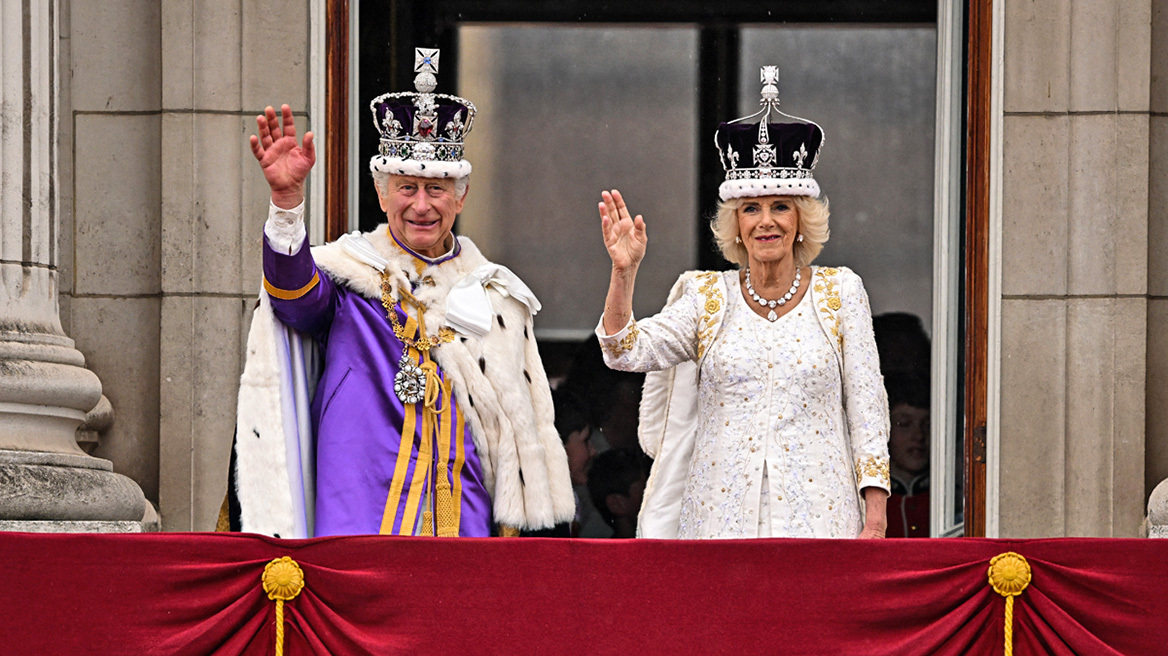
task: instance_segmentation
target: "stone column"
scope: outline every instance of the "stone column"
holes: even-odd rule
[[[58,228],[58,2],[6,2],[0,5],[0,107],[3,111],[0,136],[0,396],[0,530],[51,531],[140,531],[146,507],[143,493],[133,481],[112,472],[111,462],[89,456],[76,445],[76,429],[101,398],[101,385],[61,326],[58,307],[57,253]]]
[[[1143,514],[1146,351],[1149,325],[1149,63],[1151,58],[1150,0],[1117,3],[1100,0],[1045,0],[1005,3],[1003,161],[1001,448],[999,513],[1001,537],[1087,536],[1135,537]]]
[[[1168,262],[1164,256],[1168,251],[1168,0],[1154,0],[1152,16],[1151,103],[1149,160],[1148,292],[1149,296],[1147,330],[1148,372],[1146,401],[1148,410],[1146,423],[1147,453],[1145,472],[1145,487],[1151,495],[1158,488],[1161,493],[1160,515],[1164,523],[1164,537],[1168,537],[1168,332],[1164,328],[1168,319]]]

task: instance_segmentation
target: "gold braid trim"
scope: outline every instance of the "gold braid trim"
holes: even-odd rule
[[[721,311],[723,303],[723,295],[717,287],[717,279],[721,274],[717,272],[705,272],[698,275],[697,279],[701,284],[699,291],[705,298],[702,308],[704,314],[699,318],[698,331],[698,357],[701,358],[709,347],[715,335],[717,325],[716,316]]]
[[[430,359],[427,364],[434,368],[434,389],[439,389],[447,400],[439,410],[437,405],[438,393],[435,394],[434,404],[429,404],[430,398],[424,412],[430,415],[430,421],[436,434],[439,450],[435,472],[434,501],[436,525],[436,536],[441,537],[458,537],[460,518],[460,498],[455,495],[448,477],[450,465],[452,409],[449,402],[451,387],[436,376],[436,364]],[[430,387],[430,371],[427,370],[428,381],[427,393]]]
[[[988,582],[995,592],[1005,597],[1004,630],[1004,656],[1013,656],[1013,604],[1014,598],[1022,593],[1030,584],[1032,577],[1032,570],[1025,558],[1015,552],[1005,552],[991,559],[988,571]]]
[[[286,556],[270,561],[265,567],[261,578],[263,589],[267,594],[268,598],[276,602],[275,614],[276,614],[275,656],[283,656],[284,650],[284,621],[283,606],[285,601],[289,601],[297,597],[305,585],[305,579],[303,571],[296,561]]]
[[[283,300],[295,300],[303,296],[313,289],[319,282],[319,271],[314,271],[313,277],[306,285],[299,289],[295,290],[283,290],[272,285],[264,276],[263,281],[263,286],[269,295],[275,298]]]
[[[215,532],[230,532],[230,516],[229,499],[230,491],[225,496],[220,509],[216,524]]]
[[[873,477],[879,479],[886,487],[890,482],[889,461],[887,458],[870,455],[857,459],[855,466],[857,483],[858,484],[866,477]]]

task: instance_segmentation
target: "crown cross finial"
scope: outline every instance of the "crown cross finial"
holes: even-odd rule
[[[777,106],[779,101],[777,87],[779,76],[778,66],[771,65],[761,67],[760,76],[763,85],[760,104],[773,105]]]
[[[414,81],[416,90],[421,93],[426,94],[432,93],[437,87],[436,75],[439,69],[439,49],[415,48],[415,65],[414,69],[417,74]]]
[[[415,73],[419,73],[428,72],[436,75],[439,71],[439,61],[440,49],[415,48],[415,65],[414,69]]]

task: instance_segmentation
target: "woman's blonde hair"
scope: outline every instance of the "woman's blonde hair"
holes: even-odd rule
[[[796,263],[798,267],[808,266],[819,255],[830,234],[828,223],[829,211],[827,198],[820,199],[808,196],[791,196],[791,200],[797,211],[798,219],[798,233],[804,236],[803,242],[796,241],[792,247]],[[736,198],[720,202],[711,226],[717,244],[724,258],[742,268],[748,264],[748,255],[744,244],[736,241],[736,237],[740,237],[737,215],[737,210],[747,201],[757,199],[751,198]]]

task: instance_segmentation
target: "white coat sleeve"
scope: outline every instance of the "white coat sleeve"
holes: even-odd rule
[[[639,321],[631,318],[626,326],[613,335],[605,335],[602,316],[596,329],[605,362],[610,368],[623,371],[641,372],[660,371],[677,365],[683,362],[698,359],[698,326],[701,304],[699,291],[694,279],[684,277],[676,283],[684,285],[684,291],[676,300],[668,304],[657,314]]]
[[[889,437],[889,413],[887,395],[880,370],[878,353],[876,348],[868,298],[860,277],[848,269],[841,269],[841,288],[842,305],[840,309],[845,411],[851,443],[858,490],[873,486],[889,492],[890,486],[888,441]]]

